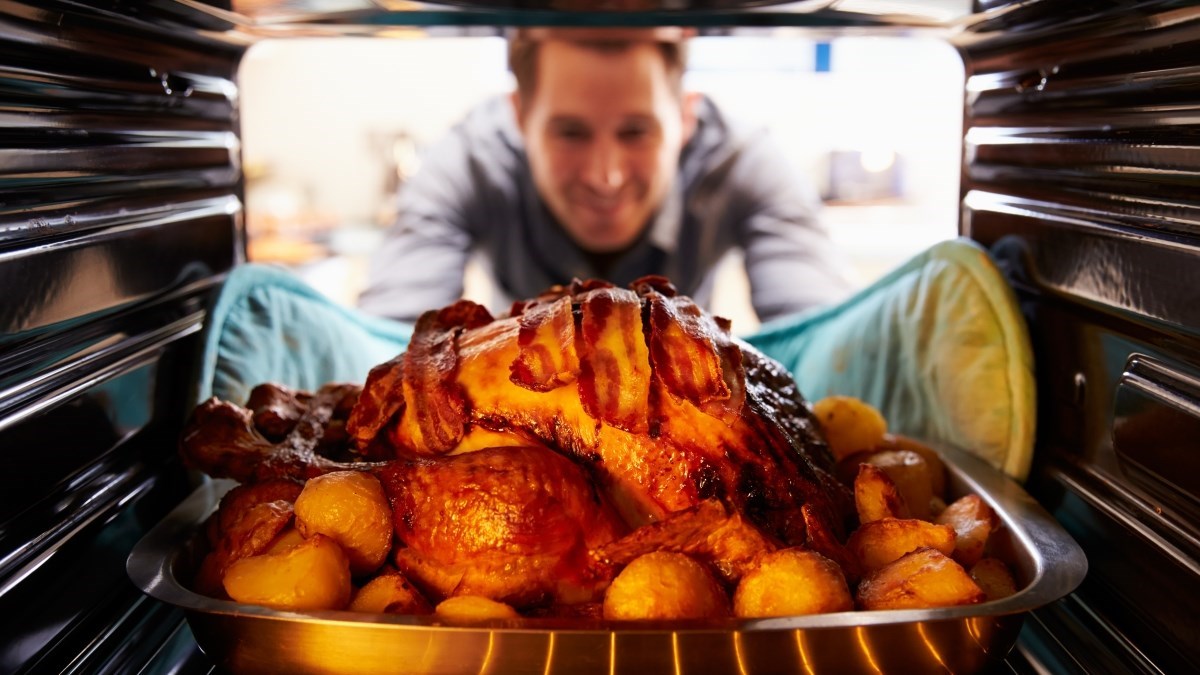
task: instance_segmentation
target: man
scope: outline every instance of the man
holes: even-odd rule
[[[726,119],[707,97],[682,91],[685,43],[680,29],[528,29],[510,41],[509,59],[518,86],[508,101],[494,99],[474,111],[427,154],[420,170],[401,190],[397,220],[372,263],[369,283],[359,302],[365,311],[406,320],[459,298],[463,289],[463,270],[472,251],[480,250],[500,295],[492,309],[505,309],[511,300],[533,296],[552,284],[599,276],[622,286],[645,274],[662,274],[703,306],[711,299],[715,263],[733,248],[743,248],[754,308],[763,321],[842,298],[850,289],[826,233],[816,221],[811,191],[761,133],[743,129]]]

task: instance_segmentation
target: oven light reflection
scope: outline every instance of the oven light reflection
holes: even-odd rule
[[[879,667],[872,653],[868,642],[865,628],[860,626],[855,629],[856,638],[860,646],[860,649],[867,662],[874,671],[882,675],[882,671]]]
[[[555,639],[555,632],[551,631],[549,635],[549,640],[547,648],[546,661],[543,675],[549,675],[552,671],[552,663],[554,651]]]
[[[972,618],[966,621],[966,629],[968,633],[984,654],[990,654],[990,646],[984,636],[984,631],[980,628],[984,625],[982,619]]]
[[[616,664],[617,648],[616,644],[617,640],[615,631],[614,633],[610,633],[610,660],[609,675],[615,675],[616,671]]]
[[[735,656],[738,669],[740,675],[748,675],[743,656],[741,642],[742,636],[742,632],[734,632],[733,637]]]
[[[489,631],[488,636],[488,646],[484,656],[483,662],[479,671],[480,675],[482,675],[488,671],[493,653],[495,637],[495,631]]]
[[[678,634],[674,632],[672,634],[672,647],[674,663],[674,671],[675,675],[682,675],[682,672],[678,639]]]
[[[928,650],[942,667],[949,670],[944,660],[938,652],[934,643],[928,636],[925,631],[924,623],[917,623],[916,626],[917,631]]]
[[[815,671],[809,656],[807,646],[805,640],[805,635],[803,630],[796,630],[794,634],[802,666],[806,675],[815,675]]]

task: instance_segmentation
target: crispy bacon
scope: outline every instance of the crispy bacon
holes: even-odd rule
[[[462,387],[455,380],[457,369],[457,337],[465,329],[471,329],[486,325],[493,320],[485,308],[473,302],[461,300],[441,310],[425,312],[417,321],[409,347],[405,353],[402,389],[408,412],[394,428],[392,439],[397,446],[408,448],[418,454],[441,454],[454,448],[463,437],[469,418],[469,401]]]
[[[606,287],[586,291],[578,298],[581,310],[579,391],[584,408],[593,418],[631,433],[646,433],[648,429],[650,376],[649,354],[642,327],[642,304],[636,294],[628,290]]]
[[[563,296],[555,300],[526,306],[520,317],[520,331],[518,336],[519,354],[511,367],[511,381],[534,391],[548,391],[573,382],[580,366],[575,346],[576,336],[571,297]]]
[[[404,377],[404,353],[392,359],[372,368],[369,373],[363,390],[347,422],[347,430],[357,446],[364,450],[371,447],[384,429],[399,418],[404,412],[406,399],[402,394],[402,384]]]
[[[720,418],[725,418],[739,412],[744,401],[743,373],[740,349],[730,340],[727,325],[720,324],[686,297],[669,297],[652,289],[642,293],[649,305],[650,355],[656,377],[661,379],[667,391]]]

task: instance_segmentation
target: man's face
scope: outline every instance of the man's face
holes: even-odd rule
[[[639,235],[662,203],[675,177],[680,151],[691,128],[691,103],[681,102],[668,77],[665,61],[657,46],[651,43],[637,43],[623,51],[604,51],[552,39],[539,47],[536,90],[522,102],[514,93],[514,100],[536,187],[547,206],[577,244],[592,253],[612,253],[629,247]]]

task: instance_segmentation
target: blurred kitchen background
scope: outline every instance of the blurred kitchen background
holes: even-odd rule
[[[242,125],[250,260],[284,264],[336,301],[353,306],[366,281],[368,260],[390,223],[394,190],[419,167],[423,149],[482,98],[512,89],[502,37],[434,37],[397,30],[391,39],[357,38],[267,40],[252,47],[242,66]],[[940,38],[843,36],[826,42],[776,29],[768,36],[704,36],[692,41],[687,87],[708,93],[731,113],[763,123],[818,187],[825,202],[823,218],[863,286],[932,244],[957,235],[963,69],[956,52]],[[745,333],[757,327],[737,255],[722,264],[713,311],[732,319],[736,333]],[[486,302],[488,281],[476,270],[468,270],[466,296]]]

